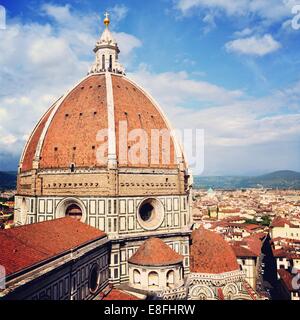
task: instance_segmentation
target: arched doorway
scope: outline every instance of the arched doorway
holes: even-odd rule
[[[72,204],[68,206],[66,210],[66,216],[70,217],[78,221],[81,221],[82,217],[82,211],[80,207],[75,204]]]
[[[157,272],[150,272],[148,276],[148,283],[149,289],[157,289],[159,286],[159,276]]]

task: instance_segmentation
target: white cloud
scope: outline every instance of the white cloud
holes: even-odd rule
[[[128,9],[124,4],[116,4],[115,6],[109,9],[109,13],[110,13],[113,20],[117,22],[118,22],[124,19],[127,15],[129,10]]]
[[[47,16],[54,18],[57,22],[64,23],[69,23],[74,20],[73,19],[73,18],[70,11],[70,5],[60,6],[58,6],[50,4],[44,4],[41,9]]]
[[[200,10],[204,9],[209,10],[219,10],[225,13],[229,16],[245,16],[254,15],[263,19],[271,22],[280,20],[291,15],[291,10],[293,6],[297,4],[297,0],[286,0],[282,1],[266,0],[176,0],[176,8],[180,10],[184,14],[189,13],[198,8]]]
[[[117,33],[113,33],[113,34],[121,49],[120,60],[122,60],[124,64],[124,60],[127,60],[131,54],[133,50],[142,46],[142,42],[139,39],[132,35],[126,33],[121,32]]]
[[[276,51],[281,48],[281,44],[277,41],[270,34],[266,34],[262,37],[256,36],[252,36],[247,38],[237,39],[226,43],[225,47],[228,52],[233,52],[241,54],[250,55],[263,56],[271,53]]]
[[[246,28],[240,31],[236,31],[234,34],[234,36],[239,38],[248,36],[252,34],[253,33],[253,29],[249,28]]]
[[[296,107],[288,107],[292,101],[299,97],[298,83],[285,90],[274,92],[269,96],[261,98],[251,98],[241,91],[230,91],[207,82],[191,80],[186,72],[154,74],[143,67],[129,76],[148,90],[161,103],[163,108],[178,128],[192,128],[205,129],[208,143],[215,146],[242,146],[272,142],[283,141],[300,135],[300,128],[299,101]],[[186,106],[191,99],[195,102],[192,109]]]
[[[295,150],[295,144],[299,139],[300,135],[299,94],[299,83],[280,91],[276,91],[267,96],[260,98],[254,98],[239,90],[231,91],[208,82],[191,80],[187,72],[152,73],[143,65],[138,71],[128,75],[145,88],[160,104],[175,128],[182,129],[205,129],[205,174],[240,174],[271,171],[281,169],[292,168],[299,171],[299,165],[294,157],[300,156],[300,149]],[[285,156],[281,152],[282,147],[290,156]],[[190,153],[191,153],[191,146],[186,146]],[[201,173],[195,168],[193,173]],[[193,105],[189,107],[191,100]]]
[[[215,15],[212,13],[208,13],[204,16],[203,21],[206,25],[204,28],[204,34],[208,33],[214,29],[216,28]]]
[[[0,143],[3,143],[5,145],[9,145],[14,144],[17,140],[18,139],[14,136],[10,134],[11,135],[1,136],[0,139]]]
[[[99,30],[101,18],[95,14],[76,12],[72,11],[72,7],[68,5],[64,6],[48,5],[42,7],[42,14],[51,19],[51,23],[46,24],[30,23],[23,23],[18,19],[12,23],[8,24],[6,30],[0,30],[0,85],[1,89],[0,98],[0,167],[6,167],[7,158],[13,156],[18,157],[28,136],[43,113],[52,105],[54,101],[85,76],[90,66],[95,58],[92,49],[103,30]],[[129,34],[116,32],[115,35],[118,40],[122,55],[125,61],[125,65],[129,63],[134,49],[142,45],[139,39]]]
[[[170,104],[173,106],[177,105],[178,106],[183,105],[189,101],[194,100],[201,102],[212,102],[216,104],[232,101],[233,99],[237,99],[243,95],[243,92],[239,90],[233,90],[231,91],[216,85],[203,81],[197,81],[189,79],[189,76],[187,72],[168,72],[157,74],[150,72],[147,67],[141,66],[138,71],[129,75],[131,77],[138,83],[147,88],[150,88],[154,95],[162,98],[163,102],[167,105]]]

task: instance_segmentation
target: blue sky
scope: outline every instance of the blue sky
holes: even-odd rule
[[[291,0],[223,0],[87,1],[83,0],[71,1],[0,1],[7,11],[7,28],[0,32],[0,170],[15,170],[22,148],[35,123],[52,102],[85,75],[94,58],[92,48],[103,29],[103,12],[108,9],[112,18],[111,26],[121,50],[121,60],[126,66],[127,74],[151,92],[165,110],[175,127],[182,128],[199,128],[205,130],[205,175],[224,175],[259,174],[274,170],[291,169],[300,171],[300,107],[299,103],[300,91],[300,30],[292,29],[292,9],[298,2]]]

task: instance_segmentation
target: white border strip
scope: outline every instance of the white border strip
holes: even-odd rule
[[[116,136],[115,115],[115,110],[113,92],[111,73],[107,72],[105,74],[106,80],[107,102],[108,125],[108,162],[111,163],[117,163],[116,146]]]
[[[33,137],[37,130],[40,126],[42,122],[48,114],[53,107],[57,104],[60,99],[59,99],[42,115],[41,119],[38,122],[34,128],[27,141],[23,149],[20,160],[19,165],[19,169],[22,169],[22,167],[25,155],[27,151],[28,147],[31,142]]]

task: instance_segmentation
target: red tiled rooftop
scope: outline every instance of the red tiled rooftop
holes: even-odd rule
[[[263,243],[263,239],[265,238],[266,234],[262,233],[255,233],[246,238],[245,236],[244,240],[246,241],[247,245],[251,251],[255,253],[258,256],[260,256]]]
[[[112,300],[116,301],[120,301],[141,300],[136,297],[125,292],[118,290],[115,289],[111,290],[109,294],[102,299],[105,300],[112,301]]]
[[[234,209],[222,209],[219,211],[225,214],[238,213],[240,213],[241,210],[238,208]]]
[[[0,264],[5,267],[7,275],[12,274],[34,265],[43,261],[54,257],[64,252],[95,240],[100,239],[106,236],[104,232],[77,221],[74,219],[67,217],[60,219],[3,230],[0,231],[0,241],[1,245]]]
[[[244,227],[244,229],[251,231],[253,231],[259,229],[261,229],[265,228],[260,225],[254,224],[245,224]]]
[[[250,250],[250,249],[244,247],[237,244],[233,245],[232,247],[236,255],[236,257],[257,257],[258,255]]]
[[[284,284],[287,289],[287,290],[291,291],[295,291],[297,290],[293,289],[292,283],[294,276],[288,271],[284,269],[277,270],[277,271],[279,275],[281,280]]]
[[[283,249],[281,248],[282,249],[272,250],[273,252],[274,257],[288,257],[289,255],[289,253]]]
[[[177,264],[183,262],[183,256],[179,254],[173,250],[164,242],[160,239],[156,238],[150,238],[144,242],[133,256],[129,259],[129,263],[138,265],[151,266],[163,266]]]
[[[271,228],[278,227],[285,227],[283,226],[287,225],[292,228],[299,228],[299,226],[293,225],[288,219],[280,217],[277,217],[272,221]]]
[[[214,232],[203,229],[197,229],[192,234],[192,244],[190,248],[190,268],[191,272],[198,273],[205,273],[218,274],[232,271],[239,270],[239,268],[235,254],[231,247],[221,236]]]

